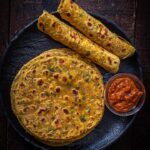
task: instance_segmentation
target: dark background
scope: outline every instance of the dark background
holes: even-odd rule
[[[147,94],[146,102],[143,109],[139,113],[136,118],[134,122],[124,135],[117,141],[106,150],[146,150],[150,149],[150,144],[148,139],[150,131],[150,105],[149,94],[150,90],[149,86],[150,70],[150,9],[149,5],[148,0],[76,0],[78,4],[82,6],[86,10],[96,14],[100,14],[105,16],[109,19],[117,23],[127,34],[132,40],[139,53],[143,68],[144,78],[144,83],[146,88]],[[50,11],[55,11],[60,0],[0,0],[0,56],[4,51],[6,44],[10,42],[11,38],[22,28],[27,24],[40,15],[43,9]],[[0,110],[0,150],[32,150],[37,149],[33,147],[33,146],[26,142],[16,132],[7,121],[3,113],[1,108]]]

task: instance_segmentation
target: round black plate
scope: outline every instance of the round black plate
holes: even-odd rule
[[[48,146],[38,141],[28,134],[20,125],[17,119],[13,113],[11,109],[10,97],[9,92],[10,94],[10,87],[13,80],[15,76],[19,70],[23,65],[34,57],[38,55],[46,50],[54,48],[64,47],[64,46],[48,37],[48,36],[38,31],[36,24],[38,20],[35,20],[16,35],[14,39],[11,42],[4,55],[2,59],[1,66],[0,82],[1,100],[4,111],[8,119],[12,125],[17,131],[25,140],[42,149],[48,149],[50,150],[54,148]],[[99,150],[108,146],[117,139],[124,133],[134,120],[135,116],[125,117],[120,117],[113,114],[106,108],[104,116],[101,123],[88,135],[84,138],[67,146],[63,147],[63,149],[71,150]],[[128,59],[122,61],[119,72],[126,72],[131,73],[136,75],[140,78],[142,78],[142,74],[140,66],[137,59],[137,53],[135,55]],[[123,37],[129,41],[126,35],[113,23],[102,17],[93,15],[98,19],[99,19],[108,27],[114,32],[118,34]],[[99,68],[102,73],[104,77],[104,83],[113,75],[107,72],[99,67]],[[53,13],[58,17],[60,16],[56,13]],[[62,149],[61,147],[55,149]]]

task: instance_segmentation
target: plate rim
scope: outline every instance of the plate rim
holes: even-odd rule
[[[136,49],[136,57],[139,68],[140,76],[140,78],[143,82],[143,67],[142,67],[140,58],[137,49],[131,40],[122,28],[117,24],[109,18],[103,15],[98,14],[98,15],[91,12],[87,11],[89,14],[97,18],[101,18],[111,24],[115,26],[126,38],[129,42],[133,44]],[[37,22],[38,18],[34,19],[34,20],[27,24],[23,27],[16,33],[13,36],[10,41],[6,46],[4,49],[0,58],[0,75],[1,77],[2,68],[5,58],[7,54],[12,43],[16,40],[17,40],[20,35],[27,29],[36,22]],[[49,150],[46,148],[45,148],[34,141],[32,141],[27,138],[19,131],[15,125],[8,116],[8,113],[4,107],[2,95],[0,90],[0,100],[1,108],[3,113],[7,119],[7,120],[15,130],[19,136],[21,136],[24,140],[33,145],[37,147],[38,148],[45,150]],[[120,133],[119,136],[114,137],[110,142],[106,144],[101,147],[99,147],[97,143],[96,148],[95,150],[100,150],[104,149],[108,147],[112,144],[118,141],[121,137],[128,129],[131,126],[135,119],[137,115],[138,114],[134,114],[132,118],[128,124],[126,126]],[[53,14],[60,14],[56,11],[54,11],[50,13]]]

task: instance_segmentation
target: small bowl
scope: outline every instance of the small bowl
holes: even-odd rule
[[[110,78],[105,87],[105,104],[110,111],[115,114],[119,116],[128,116],[133,115],[139,111],[142,107],[144,104],[146,95],[145,88],[142,82],[134,75],[127,73],[120,73],[116,75],[114,75],[114,76]],[[119,112],[114,109],[113,108],[113,107],[109,105],[108,98],[108,90],[111,84],[114,80],[118,78],[122,78],[123,77],[128,77],[130,78],[135,82],[138,87],[143,93],[143,94],[140,99],[136,106],[135,106],[127,112]]]

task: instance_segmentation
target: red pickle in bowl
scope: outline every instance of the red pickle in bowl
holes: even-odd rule
[[[139,79],[137,77],[130,74],[120,74],[116,75],[109,80],[106,86],[105,95],[105,102],[107,107],[114,113],[121,116],[126,116],[131,115],[135,113],[142,107],[144,99],[145,99],[145,90],[143,85]],[[139,106],[140,104],[141,102],[141,106]],[[138,107],[137,109],[137,105]]]

